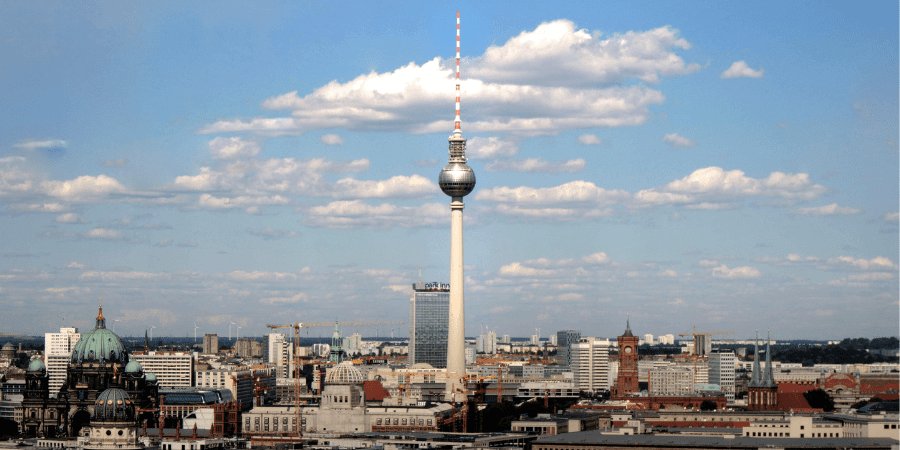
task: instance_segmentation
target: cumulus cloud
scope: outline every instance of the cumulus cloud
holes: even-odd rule
[[[336,182],[332,190],[331,197],[338,198],[357,198],[418,197],[434,195],[440,192],[439,186],[430,179],[417,175],[410,176],[394,176],[387,180],[366,181],[349,178],[342,179]]]
[[[47,195],[74,202],[86,201],[98,199],[107,197],[111,194],[126,192],[126,188],[113,178],[102,174],[98,176],[81,176],[71,180],[63,181],[50,180],[41,182],[41,189]]]
[[[35,139],[27,139],[21,141],[14,145],[15,148],[30,150],[54,148],[66,148],[68,145],[65,140],[55,139],[45,139],[41,140]]]
[[[862,211],[857,209],[846,207],[841,207],[834,203],[833,204],[817,207],[808,207],[798,208],[791,211],[794,214],[805,216],[818,216],[841,215],[853,215],[861,213]]]
[[[827,285],[842,287],[866,287],[873,283],[884,282],[891,282],[896,283],[897,273],[895,272],[870,272],[866,273],[862,273],[852,274],[843,278],[828,281]]]
[[[269,227],[259,229],[247,228],[247,232],[251,235],[265,239],[276,239],[291,238],[301,236],[298,232],[282,229],[276,229]]]
[[[687,63],[675,52],[691,47],[673,28],[665,27],[647,31],[616,34],[602,40],[565,19],[539,25],[534,31],[525,31],[500,46],[491,46],[482,56],[465,59],[466,77],[460,82],[465,105],[464,131],[480,133],[501,132],[522,135],[555,134],[567,129],[639,125],[647,120],[650,105],[662,103],[665,96],[645,85],[658,83],[662,77],[682,75],[699,70],[700,65]],[[344,83],[333,81],[304,96],[295,91],[265,99],[260,106],[265,109],[290,111],[290,117],[261,117],[246,119],[225,119],[202,127],[200,133],[239,132],[249,131],[267,134],[296,134],[315,129],[341,128],[357,131],[385,130],[415,133],[450,132],[453,128],[452,117],[441,112],[452,97],[455,82],[454,61],[436,58],[421,65],[411,63],[390,72],[364,74]]]
[[[78,214],[74,213],[65,213],[67,214],[62,214],[57,217],[53,220],[58,223],[73,224],[85,223],[85,220],[81,218]]]
[[[304,224],[309,226],[339,229],[373,228],[377,229],[443,226],[447,220],[447,208],[445,204],[432,203],[414,207],[406,207],[393,205],[385,203],[375,206],[367,204],[360,200],[351,201],[337,201],[324,205],[315,206],[307,210],[307,217],[303,220]]]
[[[344,141],[339,135],[335,134],[325,134],[320,138],[320,142],[326,145],[332,146],[335,145],[344,145]]]
[[[603,189],[590,182],[582,181],[573,181],[556,187],[544,188],[518,187],[519,188],[499,187],[477,191],[475,198],[480,201],[498,203],[495,211],[507,215],[558,220],[571,220],[601,217],[611,215],[614,211],[604,208],[629,198],[630,194],[624,191]]]
[[[663,142],[671,145],[677,147],[688,147],[697,145],[695,142],[685,137],[679,135],[675,133],[665,134],[662,140]]]
[[[278,195],[268,196],[248,196],[226,197],[216,197],[210,194],[201,194],[195,207],[200,209],[223,210],[271,205],[286,205],[290,203],[290,199],[286,197]]]
[[[642,206],[676,204],[699,204],[704,202],[717,203],[755,197],[766,197],[793,200],[814,200],[827,191],[825,187],[811,183],[807,173],[789,174],[774,172],[764,179],[757,179],[746,176],[744,172],[739,170],[726,171],[719,167],[710,167],[696,170],[688,176],[659,188],[642,190],[634,195],[635,205]]]
[[[584,159],[579,158],[567,161],[546,161],[539,158],[528,158],[524,159],[502,159],[484,165],[485,172],[519,172],[548,173],[579,172],[584,170],[586,164]]]
[[[578,137],[578,142],[584,145],[601,145],[601,139],[595,135],[591,134],[584,134]]]
[[[233,271],[227,274],[227,278],[238,281],[269,281],[292,280],[297,278],[297,275],[292,273],[260,271],[244,271],[236,270],[238,271]]]
[[[269,297],[260,299],[260,302],[266,304],[270,305],[283,304],[290,304],[303,302],[307,302],[308,295],[304,293],[300,292],[289,297]]]
[[[887,213],[883,218],[884,221],[889,222],[898,222],[899,219],[900,221],[900,213],[896,212],[892,212],[894,213]]]
[[[16,204],[10,205],[9,209],[14,211],[33,212],[45,212],[56,213],[64,211],[68,209],[68,207],[59,203],[42,203],[38,204]]]
[[[74,261],[66,265],[65,268],[70,269],[75,269],[82,270],[87,268],[86,264],[82,264]]]
[[[256,142],[251,142],[243,141],[241,137],[232,137],[230,138],[218,137],[211,140],[208,144],[211,155],[215,158],[228,160],[246,157],[250,157],[258,155],[262,149]]]
[[[517,143],[511,141],[503,140],[497,137],[490,137],[486,138],[474,137],[467,141],[466,152],[467,157],[475,159],[483,159],[515,156],[519,151],[519,147]]]
[[[713,277],[723,279],[744,279],[757,278],[761,276],[760,271],[754,267],[746,266],[730,268],[723,264],[712,269],[711,273]]]
[[[763,76],[764,70],[761,68],[757,70],[751,69],[744,60],[734,62],[727,70],[726,70],[720,75],[722,79],[727,79],[743,77],[756,78],[760,78]]]

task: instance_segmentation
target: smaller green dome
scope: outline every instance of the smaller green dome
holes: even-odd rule
[[[2,349],[6,350],[9,349],[15,349],[15,347],[11,342],[7,341],[4,345],[3,343]]]
[[[145,374],[145,380],[148,381],[157,381],[157,378],[155,374],[149,372]]]
[[[125,373],[139,373],[143,372],[143,369],[139,362],[135,360],[131,360],[125,367]]]
[[[28,366],[27,371],[31,372],[44,371],[46,370],[46,367],[43,361],[39,359],[34,359],[36,360],[32,360]]]

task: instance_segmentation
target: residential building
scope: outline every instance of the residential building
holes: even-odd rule
[[[447,353],[449,317],[450,285],[445,283],[420,283],[412,284],[413,292],[410,297],[410,331],[408,359],[408,367],[421,363],[426,363],[435,368],[447,368]]]
[[[709,370],[708,382],[712,384],[717,384],[720,388],[729,403],[734,403],[735,395],[735,364],[736,360],[734,352],[730,350],[715,350],[710,353],[708,360]]]
[[[62,327],[59,333],[45,333],[45,359],[47,371],[49,378],[49,389],[51,393],[56,393],[65,383],[67,373],[68,361],[72,350],[81,336],[77,328],[71,327]]]
[[[217,334],[205,334],[203,340],[203,345],[202,349],[204,354],[214,354],[218,353],[219,347],[218,337]]]
[[[609,340],[603,340],[590,337],[586,337],[570,345],[571,359],[570,366],[573,372],[575,387],[580,390],[593,392],[610,389],[609,370],[609,349],[611,344]]]
[[[130,359],[139,362],[145,373],[151,373],[155,375],[157,380],[157,385],[161,388],[184,387],[189,387],[193,385],[193,354],[186,352],[158,351],[141,352],[133,352]]]
[[[688,369],[678,369],[668,368],[666,369],[654,369],[649,371],[649,385],[648,390],[650,396],[688,396],[692,394],[694,390],[694,375],[692,371]]]

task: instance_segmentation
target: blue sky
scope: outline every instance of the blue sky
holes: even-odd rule
[[[449,271],[449,200],[436,185],[453,125],[455,12],[461,11],[462,130],[479,184],[465,202],[466,334],[485,329],[520,336],[572,328],[594,336],[616,336],[629,314],[636,333],[675,334],[697,330],[733,330],[738,338],[769,328],[778,339],[898,335],[898,6],[889,2],[764,2],[758,3],[648,2],[635,4],[458,2],[375,5],[324,2],[242,3],[0,3],[0,87],[5,106],[0,112],[0,305],[0,332],[39,334],[67,325],[89,328],[99,296],[119,334],[190,335],[193,331],[227,333],[232,322],[245,334],[262,334],[270,322],[408,320],[409,285],[418,279],[447,282]]]

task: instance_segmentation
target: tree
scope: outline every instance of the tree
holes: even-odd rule
[[[717,405],[715,402],[708,400],[704,400],[700,405],[700,410],[703,411],[714,411],[717,409]]]
[[[809,390],[803,394],[809,405],[813,408],[819,408],[826,412],[834,411],[834,401],[828,393],[821,389]]]

